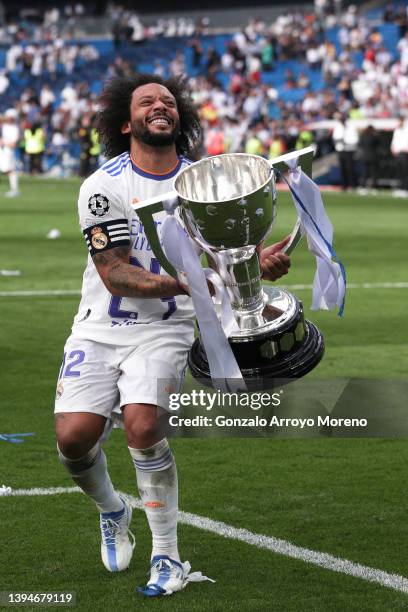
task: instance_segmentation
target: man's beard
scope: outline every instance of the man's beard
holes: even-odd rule
[[[147,126],[139,122],[135,121],[131,123],[131,134],[133,138],[147,145],[154,147],[162,147],[169,146],[175,143],[178,136],[179,136],[180,130],[179,122],[175,123],[171,132],[161,133],[152,133]]]

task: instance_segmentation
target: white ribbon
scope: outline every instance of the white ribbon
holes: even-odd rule
[[[184,577],[183,589],[189,584],[187,583],[208,581],[213,583],[217,582],[215,580],[203,575],[201,571],[198,571],[190,573],[191,567],[190,563],[187,561],[183,563],[182,562]]]
[[[346,286],[345,269],[338,259],[332,245],[333,239],[333,227],[324,207],[318,186],[297,166],[298,159],[285,161],[290,169],[290,185],[292,197],[300,219],[302,233],[307,236],[308,249],[316,256],[316,271],[313,286],[312,310],[322,309],[327,310],[338,306],[340,316],[343,312]],[[333,262],[333,258],[338,260]]]
[[[200,331],[201,338],[206,354],[213,383],[216,387],[226,391],[235,390],[245,390],[246,386],[235,357],[227,338],[227,334],[238,328],[234,318],[228,298],[222,294],[225,289],[221,280],[215,272],[209,269],[203,270],[198,256],[190,239],[174,215],[175,208],[177,201],[173,200],[163,201],[163,206],[167,213],[162,228],[163,247],[167,257],[179,274],[184,273],[187,277],[189,290],[193,303]],[[219,321],[216,312],[207,284],[207,276],[214,284],[216,295],[216,300],[221,310],[223,325]]]
[[[203,268],[206,279],[211,282],[214,288],[215,294],[212,299],[214,304],[218,309],[221,324],[224,332],[227,338],[233,333],[239,331],[239,327],[234,315],[229,297],[228,296],[225,286],[219,274],[210,268]]]

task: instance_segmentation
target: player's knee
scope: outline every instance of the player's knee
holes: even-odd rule
[[[63,456],[69,459],[79,459],[88,453],[90,449],[94,447],[102,433],[99,429],[93,430],[86,429],[79,419],[70,419],[65,423],[56,418],[56,436],[59,449]]]
[[[127,440],[129,447],[140,448],[145,448],[146,446],[150,446],[157,442],[160,438],[156,415],[152,414],[153,415],[139,415],[134,417],[130,423],[128,421],[126,428]]]
[[[57,441],[59,450],[66,458],[73,459],[78,459],[82,457],[91,449],[93,445],[89,438],[77,437],[74,432],[64,432],[57,435]]]

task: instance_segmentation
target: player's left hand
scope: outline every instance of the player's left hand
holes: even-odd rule
[[[285,239],[266,248],[260,251],[260,258],[262,278],[266,280],[274,281],[287,274],[291,264],[289,256],[281,251],[290,240],[290,235],[285,238]]]

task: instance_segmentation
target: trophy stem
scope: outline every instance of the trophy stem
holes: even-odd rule
[[[259,258],[255,251],[250,258],[246,260],[231,264],[224,264],[221,275],[224,282],[239,326],[241,330],[251,330],[265,323],[262,313],[265,305],[265,295],[262,288]]]

